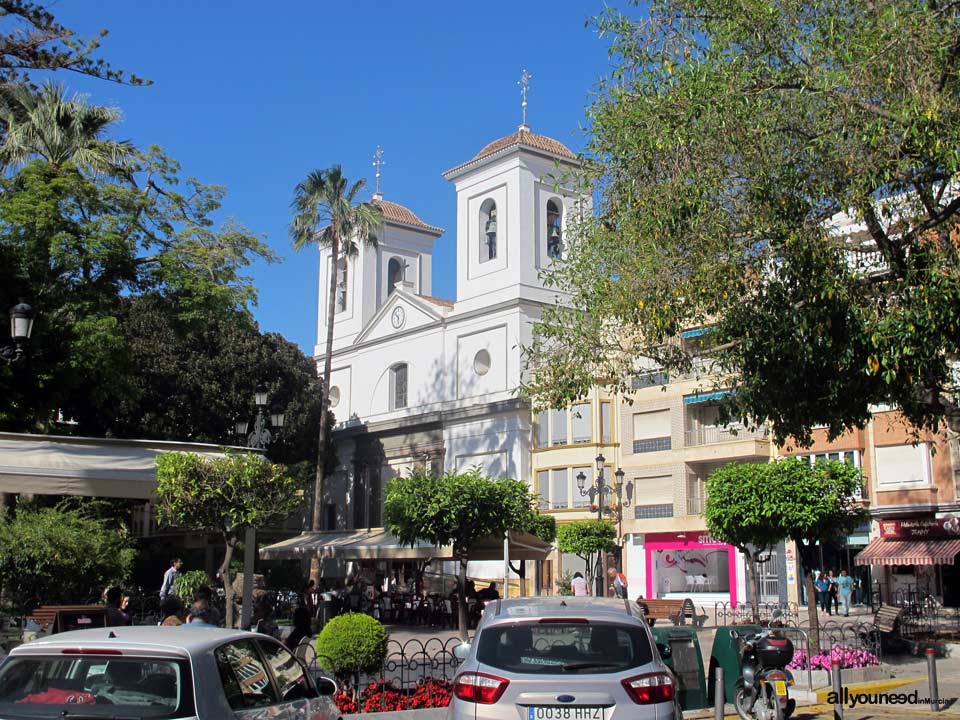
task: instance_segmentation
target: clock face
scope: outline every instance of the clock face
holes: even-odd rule
[[[391,322],[394,328],[399,329],[403,327],[405,320],[405,313],[403,308],[398,306],[393,311],[391,315]]]

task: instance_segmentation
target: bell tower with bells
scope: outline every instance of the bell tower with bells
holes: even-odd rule
[[[575,213],[587,211],[589,200],[578,197],[573,189],[572,174],[578,167],[577,157],[559,141],[533,132],[527,122],[527,102],[532,76],[524,69],[518,82],[521,98],[521,122],[516,132],[489,143],[471,159],[445,172],[444,177],[454,183],[457,193],[457,305],[465,310],[519,297],[536,301],[553,302],[554,293],[545,290],[539,276],[541,271],[564,255],[563,236],[565,227]]]

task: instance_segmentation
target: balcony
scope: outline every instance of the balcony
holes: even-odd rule
[[[690,447],[720,443],[737,442],[747,440],[769,440],[769,431],[765,428],[759,428],[755,430],[740,427],[718,426],[708,425],[689,430],[686,434],[686,446]]]
[[[686,442],[684,457],[687,462],[719,463],[733,461],[755,461],[767,459],[770,453],[770,439],[768,430],[761,428],[754,430],[726,426],[702,425],[687,431],[685,436]]]

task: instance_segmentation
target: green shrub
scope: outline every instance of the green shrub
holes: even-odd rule
[[[382,665],[387,654],[388,633],[379,621],[367,615],[358,613],[350,613],[336,617],[325,625],[317,640],[317,659],[323,669],[341,678],[352,673],[377,671]]]
[[[572,596],[573,593],[571,585],[573,574],[569,571],[564,571],[557,580],[558,595],[565,596]]]
[[[181,574],[175,579],[174,590],[177,596],[188,603],[194,601],[196,591],[201,587],[206,586],[210,586],[210,580],[206,572],[201,570],[193,570]]]

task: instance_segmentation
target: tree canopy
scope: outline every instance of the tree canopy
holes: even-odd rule
[[[384,524],[402,543],[412,545],[421,540],[435,546],[451,545],[455,559],[460,563],[459,598],[464,599],[467,562],[471,551],[477,544],[492,537],[501,538],[507,530],[533,530],[534,499],[527,484],[522,481],[505,478],[494,480],[484,477],[477,468],[460,473],[450,472],[438,474],[426,469],[416,470],[407,477],[390,479],[385,489]],[[466,633],[466,602],[459,602],[459,626],[461,634]]]
[[[266,528],[282,521],[298,506],[300,485],[282,466],[272,464],[261,456],[251,453],[231,453],[221,457],[208,458],[192,453],[165,453],[156,457],[157,492],[156,501],[158,522],[167,526],[216,533],[224,540],[225,554],[220,569],[226,597],[226,627],[233,627],[233,590],[230,575],[230,564],[235,547],[247,529]]]
[[[757,589],[755,577],[757,558],[784,540],[792,539],[807,556],[816,543],[837,540],[853,531],[867,516],[855,497],[863,482],[861,471],[845,462],[820,460],[813,465],[805,458],[786,458],[770,463],[731,463],[711,472],[706,485],[707,500],[704,515],[708,530],[714,538],[734,546],[744,554],[753,590],[751,599],[755,620],[758,620]]]
[[[124,528],[107,519],[92,516],[82,509],[46,507],[39,508],[22,505],[14,515],[5,513],[0,518],[0,581],[5,595],[11,597],[19,608],[35,594],[46,604],[77,604],[102,593],[104,587],[120,584],[128,578],[136,553]]]
[[[832,436],[869,419],[871,403],[896,403],[914,426],[935,428],[943,418],[958,427],[960,408],[954,367],[960,335],[960,267],[958,263],[956,174],[960,166],[959,5],[916,0],[828,1],[651,0],[637,19],[613,8],[597,19],[598,30],[610,40],[615,67],[590,106],[585,183],[597,191],[597,214],[570,233],[568,256],[546,274],[546,283],[564,293],[563,305],[545,311],[526,356],[533,373],[526,389],[539,407],[564,406],[598,382],[626,392],[632,375],[650,365],[712,377],[734,392],[729,405],[740,417],[770,419],[779,442],[793,435],[805,444],[814,425],[827,425]],[[686,343],[682,331],[710,327],[708,343]]]
[[[558,524],[557,529],[557,548],[563,553],[573,554],[585,561],[585,575],[590,583],[598,570],[595,563],[601,562],[602,554],[613,550],[616,545],[617,529],[615,525],[603,520],[590,519]]]

